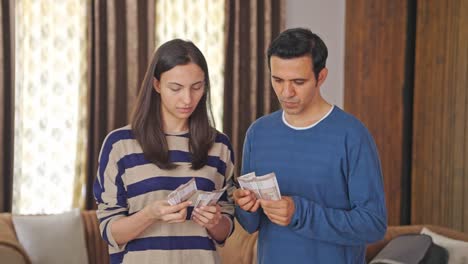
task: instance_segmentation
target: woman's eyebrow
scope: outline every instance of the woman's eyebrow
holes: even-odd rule
[[[198,84],[203,83],[203,80],[196,82],[191,85],[192,86]]]
[[[168,82],[168,84],[173,84],[178,86],[182,86],[184,85],[174,82]]]

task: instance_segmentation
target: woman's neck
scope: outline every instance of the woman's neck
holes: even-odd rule
[[[188,119],[184,120],[163,120],[164,126],[163,124],[163,129],[165,133],[176,133],[185,132],[189,130],[189,124]]]

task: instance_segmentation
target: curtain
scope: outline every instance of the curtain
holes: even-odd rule
[[[53,0],[15,0],[15,93],[14,156],[13,213],[22,214],[38,214],[59,213],[70,209],[73,201],[72,193],[76,176],[73,168],[84,166],[83,161],[75,155],[80,140],[85,140],[85,133],[77,133],[86,122],[79,122],[85,107],[79,104],[87,89],[87,2],[80,0],[57,1]]]
[[[269,44],[284,28],[284,0],[263,0],[251,1],[233,0],[226,3],[226,28],[225,32],[226,44],[224,98],[224,108],[223,125],[224,131],[230,138],[234,150],[236,162],[236,171],[239,172],[244,136],[250,124],[259,117],[279,109],[279,103],[271,87],[269,70],[268,68],[266,52]]]
[[[0,153],[0,212],[11,212],[12,206],[13,172],[13,158],[14,112],[14,33],[14,1],[7,0],[1,2],[0,7],[0,95],[0,149],[2,150]]]
[[[150,58],[154,49],[155,0],[129,0],[123,1],[105,0],[91,0],[90,4],[89,39],[90,43],[89,58],[89,68],[90,72],[88,98],[88,139],[86,153],[87,164],[86,175],[86,203],[85,208],[89,209],[96,208],[92,189],[97,170],[100,147],[105,137],[110,131],[126,125],[130,122],[129,118]]]

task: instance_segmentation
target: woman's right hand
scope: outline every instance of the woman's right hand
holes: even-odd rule
[[[191,205],[191,201],[187,201],[180,203],[176,205],[171,205],[165,200],[157,200],[148,205],[143,209],[148,217],[152,219],[157,221],[161,221],[169,223],[180,223],[186,221],[187,211],[187,206]]]

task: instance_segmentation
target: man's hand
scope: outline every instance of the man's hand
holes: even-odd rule
[[[148,205],[143,209],[147,217],[154,220],[166,222],[171,223],[176,223],[185,222],[187,213],[187,208],[191,203],[191,201],[186,201],[176,205],[171,206],[166,200],[157,200]]]
[[[260,205],[260,201],[256,199],[255,194],[248,190],[238,189],[234,191],[233,195],[235,203],[242,209],[249,212],[256,212]]]
[[[293,215],[295,211],[295,207],[294,202],[292,198],[288,196],[282,196],[282,199],[277,201],[269,200],[259,200],[265,214],[272,222],[281,226],[288,226],[291,221]]]

